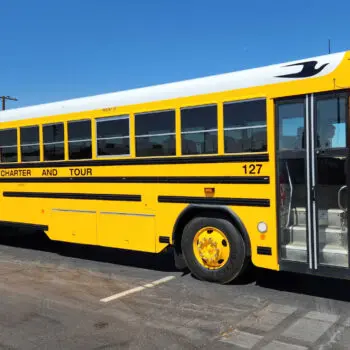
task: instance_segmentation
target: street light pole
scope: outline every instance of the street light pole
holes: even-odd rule
[[[5,103],[6,105],[6,100],[17,101],[18,101],[18,99],[14,97],[8,96],[0,96],[0,97],[2,100],[2,110],[5,110],[6,106]]]

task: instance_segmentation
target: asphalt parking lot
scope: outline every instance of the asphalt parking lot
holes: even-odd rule
[[[245,280],[237,284],[223,286],[199,281],[187,273],[176,271],[170,253],[155,256],[147,254],[133,253],[101,248],[69,245],[50,241],[40,232],[13,237],[12,232],[3,229],[0,241],[0,349],[215,349],[279,349],[288,350],[319,349],[350,349],[350,282],[263,271],[255,271]]]

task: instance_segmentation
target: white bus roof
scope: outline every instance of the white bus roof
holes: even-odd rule
[[[234,72],[206,77],[129,90],[63,101],[7,110],[0,112],[0,122],[19,120],[99,109],[144,103],[156,101],[173,99],[177,98],[232,90],[271,84],[299,79],[306,79],[310,77],[317,77],[326,75],[334,71],[344,58],[345,52],[338,53],[290,62]]]

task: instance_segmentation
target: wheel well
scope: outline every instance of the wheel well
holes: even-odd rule
[[[247,249],[247,256],[251,256],[251,246],[249,236],[247,231],[242,222],[239,218],[230,208],[224,207],[216,207],[194,206],[189,206],[181,213],[175,225],[173,233],[173,238],[174,246],[176,254],[180,255],[182,254],[181,245],[181,240],[184,228],[187,223],[194,218],[200,216],[219,218],[225,219],[232,223],[238,230],[242,236],[245,242]]]

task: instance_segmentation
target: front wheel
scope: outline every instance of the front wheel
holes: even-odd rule
[[[241,235],[231,222],[225,219],[220,218],[202,217],[197,217],[192,220],[185,226],[182,238],[181,245],[184,258],[190,270],[198,279],[225,284],[232,281],[239,276],[245,265],[246,259],[246,248],[245,243]]]

